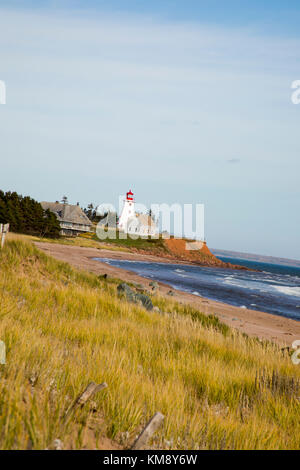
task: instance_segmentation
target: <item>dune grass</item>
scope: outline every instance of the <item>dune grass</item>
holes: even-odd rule
[[[161,253],[167,253],[168,251],[167,247],[161,234],[155,238],[144,236],[136,236],[133,234],[127,234],[118,230],[110,228],[103,231],[107,237],[102,241],[109,245],[124,248],[128,250],[139,250]],[[87,235],[92,239],[99,242],[99,239],[96,233]]]
[[[129,252],[130,250],[125,246],[120,246],[113,244],[102,242],[92,233],[88,233],[80,235],[76,237],[70,237],[62,236],[56,239],[52,238],[40,237],[29,235],[24,235],[10,234],[10,238],[20,239],[30,241],[42,242],[56,244],[60,244],[88,248],[104,249],[112,251],[116,251]]]
[[[137,251],[150,252],[158,255],[168,253],[168,249],[161,236],[157,239],[146,237],[133,238],[129,235],[122,233],[121,236],[119,230],[110,229],[104,230],[108,237],[102,240],[93,232],[81,233],[76,237],[72,237],[62,236],[56,239],[52,238],[41,237],[26,235],[22,235],[21,238],[25,237],[29,240],[51,243],[56,243],[74,246],[90,248],[104,249],[112,251],[117,251],[128,252]]]
[[[6,365],[0,365],[0,449],[43,449],[50,446],[54,439],[60,439],[66,448],[100,448],[105,437],[111,438],[113,444],[128,447],[145,422],[158,410],[166,416],[163,426],[150,444],[154,448],[191,449],[298,449],[300,445],[300,415],[299,390],[300,370],[278,346],[248,338],[221,324],[214,316],[208,317],[192,308],[158,296],[152,296],[153,303],[160,308],[161,313],[147,311],[118,297],[115,282],[85,272],[81,272],[42,253],[28,241],[10,239],[0,253],[0,339],[6,343]],[[76,396],[91,381],[98,383],[106,381],[109,387],[94,397],[92,406],[87,405],[75,412],[71,419],[65,420],[64,415]]]

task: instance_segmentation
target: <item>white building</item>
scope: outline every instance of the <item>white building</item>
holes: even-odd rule
[[[118,226],[119,230],[129,234],[133,234],[139,236],[155,236],[158,232],[158,227],[153,219],[150,215],[135,213],[135,207],[134,196],[131,190],[126,193],[126,197],[122,211],[119,219]]]

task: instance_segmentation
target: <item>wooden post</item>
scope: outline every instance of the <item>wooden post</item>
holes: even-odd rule
[[[3,248],[5,240],[6,234],[9,230],[9,224],[0,224],[1,243],[1,248]]]
[[[0,340],[0,364],[6,364],[6,346],[4,342],[5,341]]]
[[[162,423],[164,419],[164,415],[163,415],[159,412],[157,412],[151,419],[147,424],[130,449],[134,450],[138,450],[142,448],[146,445],[148,440],[149,440],[159,427]]]

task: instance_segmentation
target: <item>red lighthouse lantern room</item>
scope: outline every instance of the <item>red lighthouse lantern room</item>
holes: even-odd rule
[[[130,189],[129,192],[126,193],[126,200],[131,201],[133,201],[133,195],[134,195],[132,191]]]

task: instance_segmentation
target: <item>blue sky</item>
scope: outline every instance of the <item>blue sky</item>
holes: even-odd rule
[[[140,14],[158,18],[179,21],[195,21],[232,26],[253,25],[271,30],[276,30],[281,34],[290,33],[298,34],[300,14],[298,0],[290,0],[286,3],[282,0],[254,0],[250,1],[244,0],[229,0],[225,1],[219,0],[187,0],[183,1],[175,0],[76,0],[52,0],[36,1],[9,0],[0,2],[2,6],[29,8],[37,10],[63,9],[76,10],[90,10],[120,14],[124,13],[131,14]]]
[[[90,203],[117,202],[119,196],[131,186],[139,201],[145,203],[204,203],[206,216],[205,232],[209,246],[300,259],[299,234],[300,107],[291,103],[291,82],[300,78],[300,9],[299,2],[237,2],[209,1],[110,1],[76,2],[0,2],[0,78],[7,84],[7,105],[0,105],[0,188],[31,195],[39,200],[56,200],[66,193],[71,202]]]

